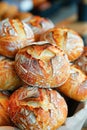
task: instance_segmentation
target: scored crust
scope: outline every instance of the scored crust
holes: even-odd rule
[[[56,27],[51,29],[50,29],[42,35],[41,34],[40,40],[44,40],[50,42],[54,45],[59,47],[64,50],[66,54],[67,54],[70,61],[74,61],[75,60],[82,54],[84,45],[83,42],[82,38],[74,31],[70,29],[64,28],[60,28]]]
[[[87,75],[87,47],[85,45],[84,50],[84,52],[82,54],[75,62],[75,64],[79,66],[82,71]]]
[[[14,90],[21,86],[22,85],[22,81],[21,80],[18,76],[15,71],[15,62],[8,59],[6,59],[6,58],[1,56],[0,59],[0,90]]]
[[[87,100],[87,76],[77,67],[79,66],[72,65],[70,68],[70,76],[66,82],[61,86],[58,88],[57,89],[59,90],[67,96],[75,100],[79,101],[83,101]]]
[[[0,126],[10,126],[12,123],[9,116],[8,111],[8,106],[9,96],[8,95],[1,92],[0,93]]]
[[[52,21],[48,19],[38,16],[32,16],[32,17],[28,19],[24,19],[23,21],[29,25],[32,29],[34,33],[35,37],[35,41],[39,41],[40,35],[41,35],[48,30],[54,27],[54,25]]]
[[[18,20],[12,19],[6,19],[0,22],[0,54],[8,57],[14,58],[14,57],[18,50],[28,45],[30,44],[28,43],[34,41],[34,35],[32,29],[26,24]]]
[[[42,45],[32,45],[27,47],[20,50],[19,51],[16,56],[15,61],[15,68],[17,73],[22,80],[29,85],[34,86],[45,88],[52,88],[57,87],[61,85],[68,79],[69,75],[70,66],[69,63],[68,59],[66,55],[63,51],[56,47],[50,44],[44,44]],[[36,43],[37,44],[40,42]]]
[[[10,96],[9,105],[9,112],[11,120],[15,123],[15,125],[21,129],[26,130],[49,130],[47,129],[55,130],[61,126],[65,121],[67,116],[67,106],[65,101],[63,97],[56,91],[47,89],[43,89],[35,87],[23,86],[16,91]]]

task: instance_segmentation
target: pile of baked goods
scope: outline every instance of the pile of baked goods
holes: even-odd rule
[[[68,107],[66,102],[64,98],[61,94],[63,94],[70,98],[80,102],[87,100],[87,47],[84,47],[84,43],[81,37],[73,30],[66,28],[59,28],[54,25],[51,20],[39,16],[35,16],[30,13],[22,13],[17,11],[17,13],[11,17],[7,16],[6,18],[6,12],[2,15],[1,13],[0,30],[0,91],[0,126],[10,126],[17,127],[22,130],[56,130],[64,124],[68,115]],[[5,17],[6,19],[1,19]]]

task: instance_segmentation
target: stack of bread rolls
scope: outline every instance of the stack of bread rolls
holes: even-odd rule
[[[6,19],[0,21],[0,88],[1,92],[0,101],[0,113],[0,126],[11,126],[16,127],[22,130],[56,130],[64,124],[68,115],[68,107],[66,102],[64,98],[60,93],[65,95],[70,98],[80,102],[87,100],[87,58],[86,53],[87,49],[85,49],[83,41],[81,37],[73,30],[66,28],[59,28],[54,25],[49,19],[43,18],[39,16],[35,16],[30,13],[22,13],[17,11],[16,15],[12,17],[7,17],[5,12],[2,17]],[[8,90],[9,95],[2,94]],[[2,111],[2,107],[4,108]]]

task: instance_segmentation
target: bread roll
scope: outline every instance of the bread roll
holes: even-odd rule
[[[44,33],[46,31],[54,27],[54,25],[52,21],[48,19],[38,16],[34,16],[30,19],[24,20],[24,22],[26,22],[30,27],[31,25],[31,29],[32,28],[35,35],[35,37],[36,41],[40,41],[39,40],[40,35]]]
[[[22,81],[20,79],[17,75],[15,71],[15,62],[10,60],[6,59],[3,57],[4,58],[0,59],[0,90],[14,90],[21,86],[22,85]]]
[[[24,47],[28,45],[30,43],[28,42],[34,41],[34,35],[31,28],[26,24],[18,20],[10,19],[6,19],[1,22],[0,23],[0,54],[11,58],[14,58],[15,55],[19,49]]]
[[[33,3],[35,8],[39,6],[45,2],[48,0],[40,0],[36,1],[38,0],[33,0]]]
[[[61,85],[67,80],[69,76],[69,72],[70,68],[69,62],[66,54],[64,54],[64,52],[58,48],[48,43],[47,44],[43,44],[46,42],[37,42],[32,44],[35,44],[30,46],[29,46],[20,50],[19,51],[16,56],[15,61],[15,68],[17,73],[22,80],[29,85],[34,86],[45,88],[52,88],[57,87]]]
[[[6,126],[7,124],[7,126],[12,124],[9,116],[8,109],[8,105],[9,97],[5,94],[0,92],[0,126]]]
[[[65,122],[67,115],[67,106],[65,101],[63,97],[56,91],[47,89],[43,89],[35,87],[32,87],[24,86],[14,92],[10,97],[9,104],[9,114],[11,119],[17,127],[18,127],[23,130],[56,130]]]
[[[44,40],[50,42],[54,45],[59,47],[64,50],[66,54],[67,54],[70,61],[74,61],[75,60],[82,54],[84,45],[83,42],[82,38],[74,31],[70,29],[64,28],[60,28],[56,27],[52,29],[50,29],[42,35],[41,34],[40,40]]]
[[[56,89],[59,90],[67,96],[75,100],[79,101],[83,101],[87,100],[87,76],[80,70],[79,69],[79,68],[73,65],[72,67],[71,65],[70,72],[70,76],[66,82],[61,86],[58,88]]]
[[[79,69],[83,69],[82,70],[87,76],[87,45],[85,48],[84,46],[84,51],[82,55],[75,61],[75,64],[79,66],[81,68]]]

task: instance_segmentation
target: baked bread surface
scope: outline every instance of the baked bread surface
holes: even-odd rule
[[[65,101],[63,97],[56,91],[47,89],[43,89],[35,87],[24,86],[22,87],[16,91],[10,96],[9,105],[9,112],[11,120],[14,122],[16,126],[23,130],[46,130],[50,129],[51,130],[55,130],[61,126],[65,121],[67,116],[67,106]]]
[[[84,52],[82,54],[75,62],[75,64],[79,66],[82,71],[87,75],[87,47],[85,45],[84,50]]]
[[[23,20],[23,21],[29,25],[32,29],[33,31],[35,36],[35,40],[38,41],[39,41],[41,35],[48,30],[54,27],[54,25],[52,21],[46,18],[45,18],[38,16],[32,16],[31,18]]]
[[[59,90],[67,96],[75,100],[80,101],[86,101],[87,99],[87,75],[84,74],[83,71],[78,68],[78,66],[72,65],[70,68],[70,76],[66,82],[61,86],[58,88],[57,89]]]
[[[59,47],[67,54],[70,61],[74,61],[75,60],[79,57],[80,57],[80,56],[83,52],[84,45],[83,42],[82,38],[78,35],[78,33],[70,29],[65,28],[61,28],[55,27],[51,29],[50,29],[42,35],[41,34],[40,40],[44,40],[50,42],[54,45]]]
[[[12,124],[12,123],[9,116],[8,110],[8,106],[9,96],[4,93],[0,92],[0,126],[8,126]]]
[[[6,19],[0,22],[0,54],[11,58],[15,58],[14,57],[18,50],[28,45],[30,44],[28,43],[34,41],[34,35],[32,29],[26,24],[18,20],[12,19]]]
[[[47,44],[39,45],[38,46],[39,42],[35,44],[37,45],[32,45],[24,48],[20,50],[19,51],[16,56],[15,61],[15,68],[17,73],[22,80],[29,85],[34,86],[45,88],[52,88],[57,87],[63,84],[68,78],[70,74],[69,71],[70,69],[70,65],[66,54],[61,50],[59,48],[52,45],[48,43]]]
[[[15,62],[10,60],[6,58],[1,56],[0,63],[0,90],[14,90],[21,86],[22,84],[22,83],[21,79],[20,79],[15,71]]]

